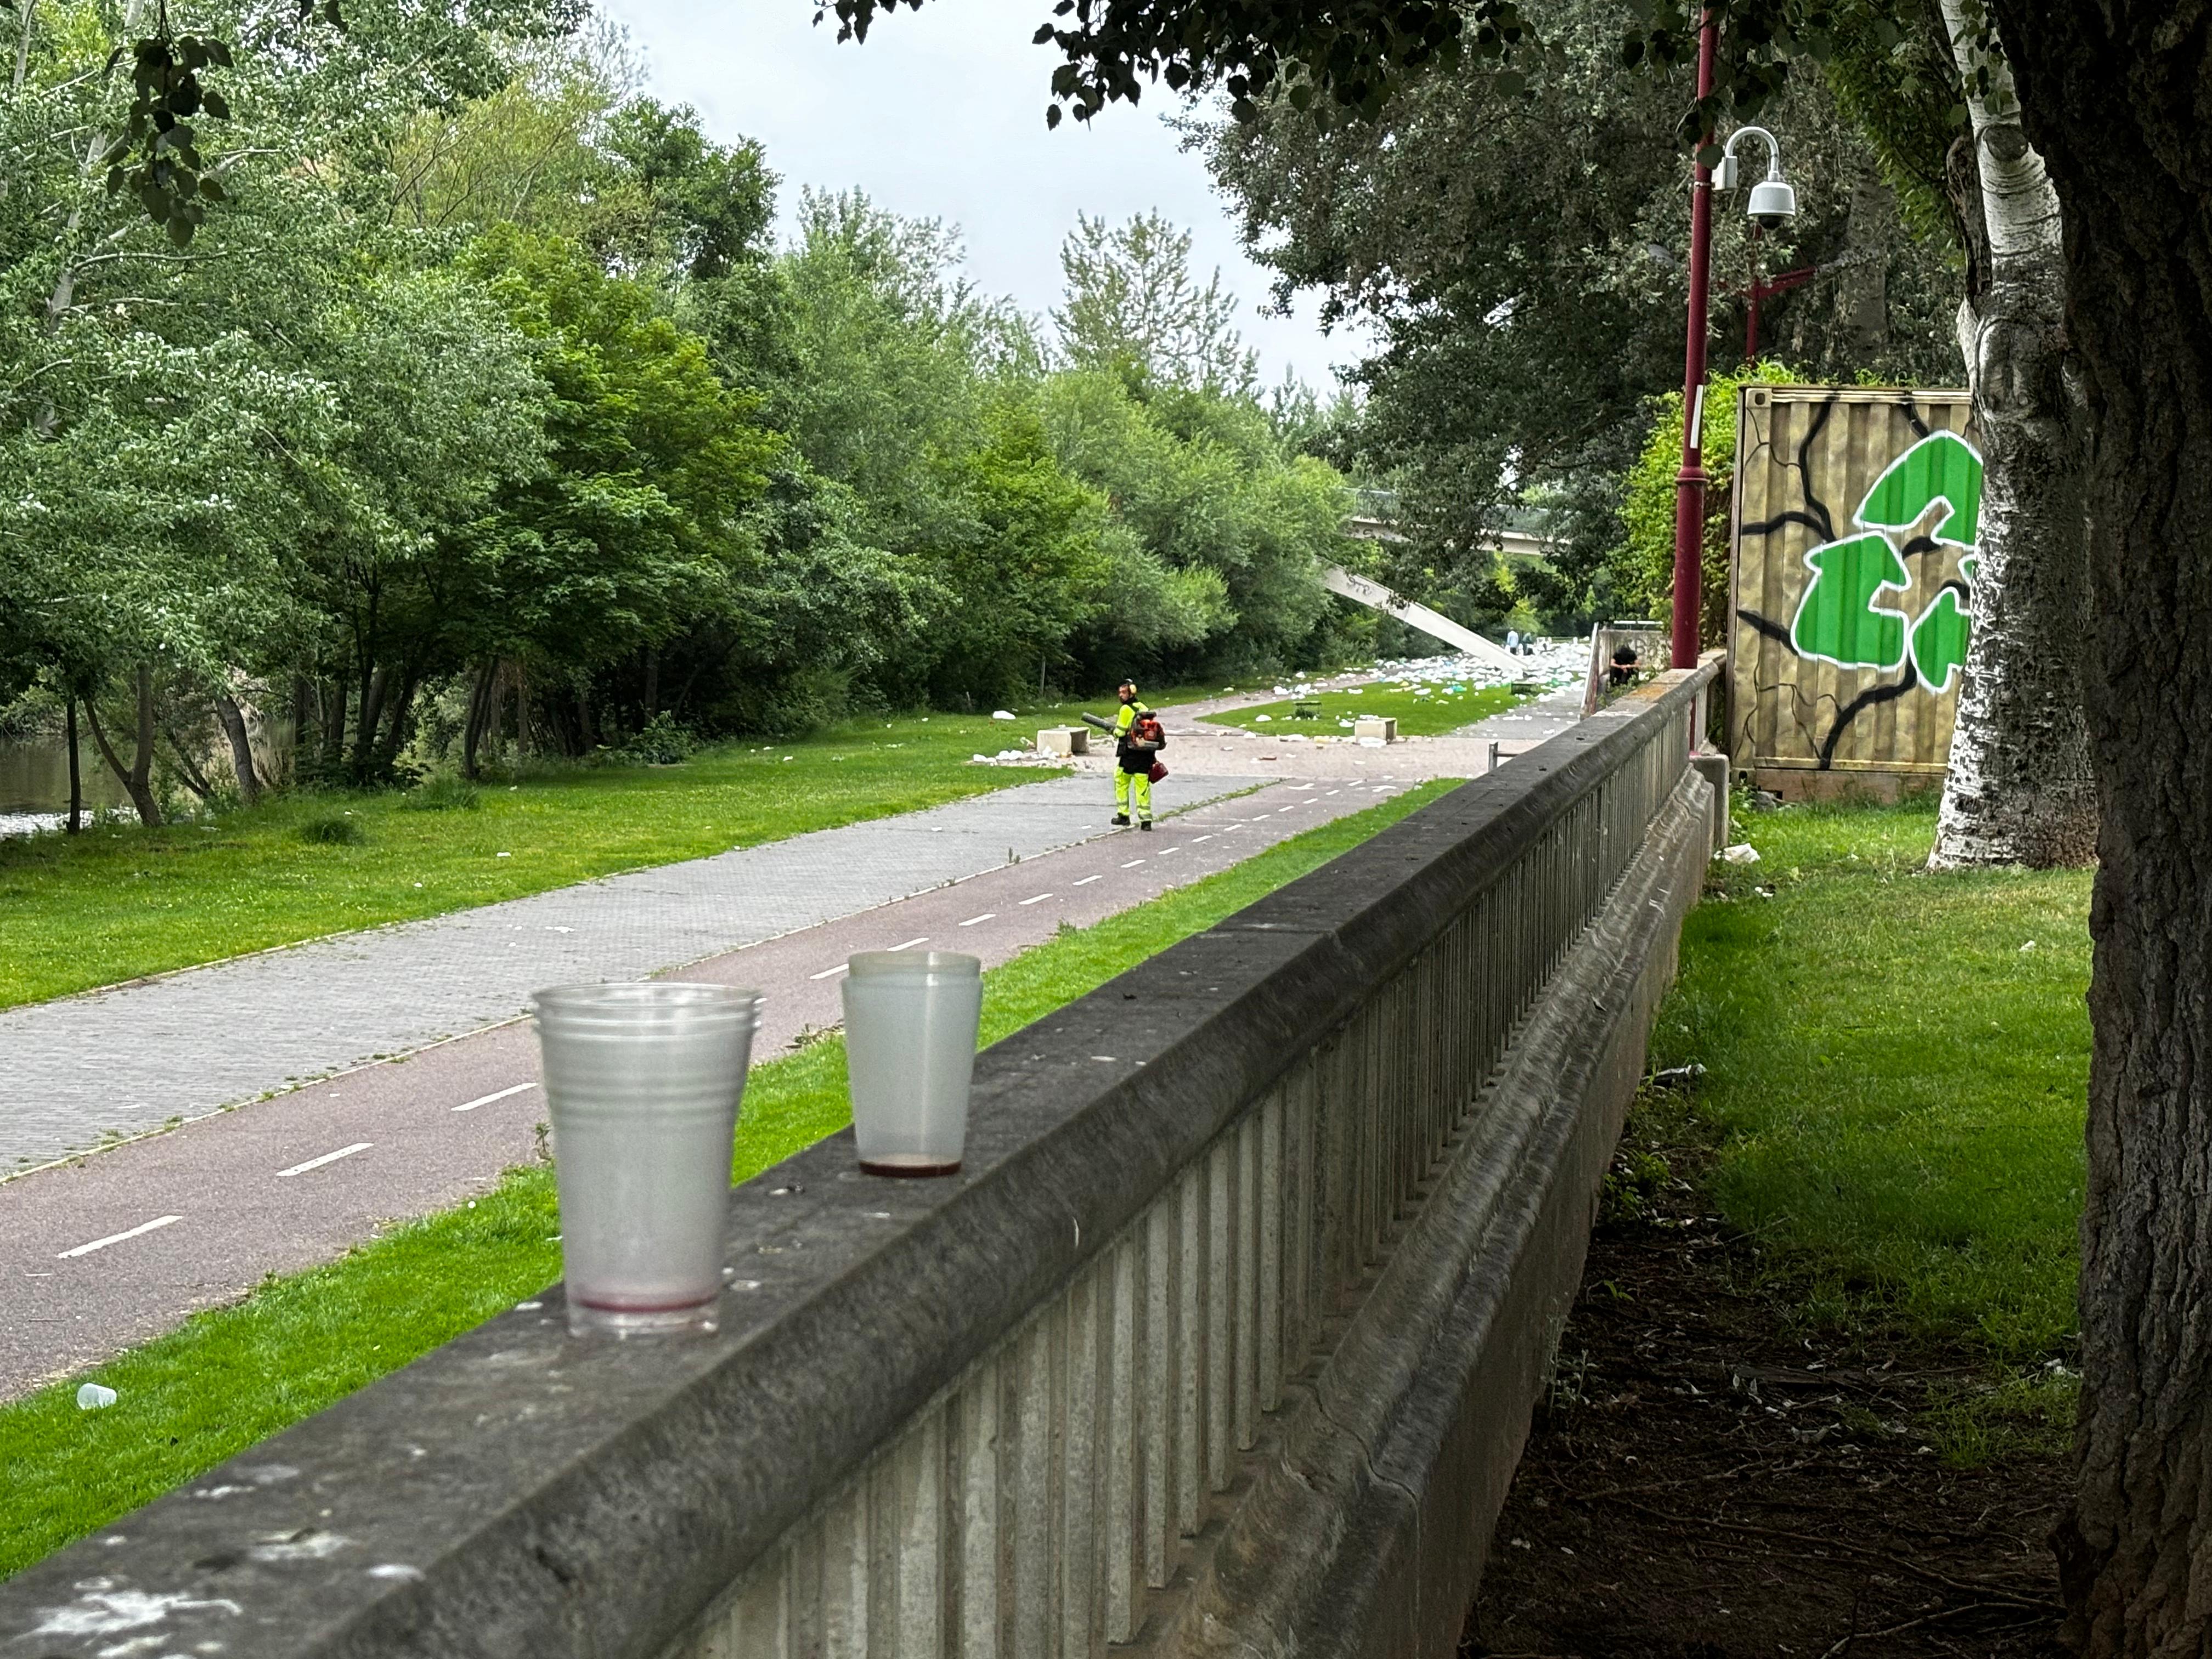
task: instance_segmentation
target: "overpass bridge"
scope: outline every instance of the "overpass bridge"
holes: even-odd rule
[[[966,1170],[943,1182],[879,1182],[858,1174],[848,1131],[734,1191],[719,1330],[674,1342],[568,1340],[556,1286],[0,1586],[0,1651],[34,1659],[367,1659],[370,1656],[732,1659],[792,1656],[1450,1655],[1579,1276],[1595,1205],[1714,839],[1715,796],[1690,755],[1713,664],[1659,680],[981,1054]]]

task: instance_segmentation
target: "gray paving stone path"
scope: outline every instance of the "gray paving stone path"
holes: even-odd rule
[[[1017,787],[929,811],[860,823],[415,922],[337,936],[0,1013],[0,1172],[33,1168],[121,1135],[136,1134],[516,1017],[532,992],[550,983],[642,976],[851,915],[1107,832],[1098,781],[1077,775]],[[1249,778],[1174,777],[1159,786],[1164,811],[1249,787]]]

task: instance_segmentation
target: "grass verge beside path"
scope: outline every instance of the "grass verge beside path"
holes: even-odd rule
[[[1789,1288],[1810,1329],[1879,1327],[1979,1353],[2015,1377],[2014,1403],[2071,1413],[2063,1369],[2072,1358],[2089,1029],[2083,999],[2089,971],[2087,872],[1922,872],[1936,824],[1933,797],[1895,808],[1802,806],[1736,820],[1762,856],[1757,866],[1717,866],[1706,898],[1685,926],[1680,976],[1653,1034],[1655,1065],[1704,1064],[1696,1111],[1721,1133],[1710,1190],[1730,1224],[1755,1237],[1768,1271]],[[1972,1438],[1971,1411],[1952,1427]]]
[[[1025,705],[1017,722],[945,713],[866,721],[791,743],[724,744],[678,766],[580,766],[480,787],[471,809],[419,810],[424,799],[390,791],[289,793],[205,824],[100,826],[83,834],[0,840],[0,1007],[12,1006],[339,932],[416,919],[532,894],[627,869],[673,862],[866,819],[915,811],[1052,775],[1042,770],[969,766],[970,755],[1013,746],[1043,726],[1072,723],[1076,708],[1109,708],[1111,696],[1083,704]],[[312,826],[335,819],[353,842],[305,840]]]
[[[550,1167],[512,1170],[492,1191],[466,1206],[399,1227],[326,1267],[265,1283],[240,1304],[194,1316],[180,1329],[84,1374],[118,1390],[116,1407],[84,1413],[73,1402],[76,1377],[0,1409],[0,1468],[8,1471],[0,1516],[0,1577],[12,1573],[406,1363],[543,1288],[560,1274],[557,1210]],[[1237,866],[1084,929],[1067,928],[986,975],[982,1042],[995,1042],[1333,858],[1457,784],[1443,780],[1297,836]],[[738,1133],[734,1174],[740,1182],[842,1127],[849,1119],[842,1040],[834,1036],[752,1071]]]
[[[1281,726],[1295,733],[1332,735],[1348,729],[1353,719],[1362,716],[1395,716],[1401,735],[1439,735],[1506,710],[1525,699],[1508,687],[1463,687],[1455,691],[1442,685],[1424,696],[1410,689],[1384,683],[1349,690],[1322,691],[1305,700],[1319,706],[1319,717],[1307,720],[1292,718],[1297,698],[1201,716],[1205,721],[1254,730]]]

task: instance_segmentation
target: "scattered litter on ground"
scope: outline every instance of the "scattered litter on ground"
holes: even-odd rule
[[[1725,848],[1721,855],[1724,860],[1732,864],[1747,865],[1759,862],[1759,855],[1756,848],[1749,843],[1737,843]]]
[[[1686,1090],[1692,1087],[1705,1076],[1706,1068],[1701,1064],[1693,1062],[1686,1065],[1662,1069],[1654,1073],[1652,1079],[1653,1085],[1659,1088],[1674,1090]]]
[[[1016,718],[1015,714],[1010,711],[1001,709],[994,711],[991,718],[997,720],[1005,720],[1011,721]]]
[[[76,1401],[80,1410],[87,1411],[105,1408],[116,1403],[118,1397],[115,1389],[96,1383],[86,1382],[76,1390]]]

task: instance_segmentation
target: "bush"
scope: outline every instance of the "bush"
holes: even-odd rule
[[[360,845],[367,840],[366,834],[349,815],[328,814],[304,822],[295,832],[299,839],[310,844],[326,845]]]
[[[405,810],[429,811],[456,810],[477,810],[481,805],[480,791],[473,782],[455,774],[443,774],[431,777],[408,792],[399,803]]]
[[[678,763],[690,757],[697,746],[696,735],[665,710],[653,715],[647,726],[613,751],[619,758],[635,763],[664,765]]]

